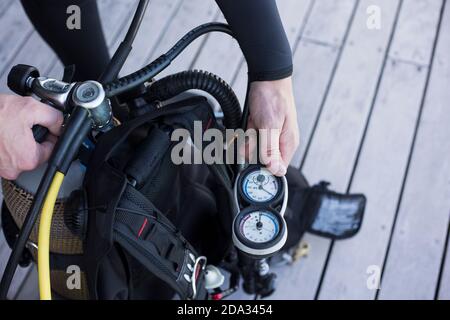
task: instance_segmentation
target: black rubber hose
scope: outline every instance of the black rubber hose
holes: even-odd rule
[[[193,89],[201,90],[209,94],[216,99],[221,107],[224,114],[224,123],[227,128],[235,129],[240,128],[241,120],[241,109],[239,101],[231,87],[221,78],[209,72],[196,70],[182,72],[168,76],[158,81],[151,86],[145,98],[151,101],[157,100],[162,101],[167,100],[185,91]]]
[[[0,300],[5,300],[13,277],[23,252],[43,205],[44,201],[55,175],[58,170],[65,174],[66,168],[66,158],[73,159],[74,153],[78,152],[82,140],[80,137],[81,135],[86,136],[91,126],[87,109],[77,108],[72,115],[64,133],[59,139],[44,175],[39,185],[32,204],[23,224],[18,237],[15,243],[5,269],[0,285]]]
[[[187,46],[200,36],[210,32],[222,32],[233,36],[232,30],[230,28],[227,24],[213,22],[215,23],[207,23],[195,28],[188,33],[180,40],[167,52],[145,67],[131,74],[104,85],[105,91],[108,97],[111,97],[119,95],[136,87],[150,80],[170,65],[170,64]]]
[[[111,60],[106,69],[99,79],[99,82],[103,83],[112,81],[116,79],[126,60],[128,56],[132,49],[132,45],[138,32],[150,0],[140,0],[134,16],[126,35],[124,39],[119,46]]]

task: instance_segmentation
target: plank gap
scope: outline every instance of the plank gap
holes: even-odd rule
[[[403,198],[411,165],[419,130],[424,108],[427,94],[429,88],[432,71],[435,66],[434,64],[435,56],[442,24],[444,14],[446,5],[446,1],[443,1],[439,18],[437,29],[433,43],[431,59],[429,64],[431,67],[427,75],[421,103],[415,127],[412,141],[410,149],[400,192],[394,216],[392,227],[390,232],[388,244],[383,262],[380,278],[380,283],[382,283],[392,243],[395,231]],[[378,290],[375,296],[375,300],[379,300],[381,290]]]

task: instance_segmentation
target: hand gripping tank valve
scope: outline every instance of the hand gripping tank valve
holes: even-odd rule
[[[93,122],[94,129],[101,131],[107,131],[112,128],[113,122],[112,110],[110,102],[106,97],[106,95],[102,85],[95,81],[86,81],[76,86],[72,95],[73,104],[87,109]]]
[[[22,64],[14,66],[8,76],[8,85],[11,90],[22,96],[29,96],[34,95],[41,99],[42,102],[47,104],[62,112],[66,115],[72,113],[73,107],[78,106],[87,110],[93,123],[93,129],[100,131],[106,131],[112,127],[112,109],[102,85],[95,81],[89,81],[78,83],[68,83],[55,79],[40,76],[39,71],[34,67]],[[43,142],[49,130],[38,125],[33,127],[33,133],[37,142]]]
[[[51,221],[57,197],[60,193],[63,181],[77,156],[81,147],[92,130],[99,131],[107,131],[112,127],[113,123],[112,107],[101,84],[95,81],[68,83],[54,79],[40,77],[36,68],[24,65],[18,65],[13,68],[8,77],[8,85],[16,93],[23,96],[34,95],[49,105],[63,112],[66,117],[64,129],[55,147],[52,155],[43,173],[41,181],[34,194],[34,198],[19,235],[17,239],[0,285],[0,299],[5,297],[18,261],[29,238],[40,212],[41,212],[38,235],[38,266],[40,294],[41,299],[51,299],[50,272],[50,265],[49,261]],[[33,134],[37,142],[41,142],[45,140],[48,130],[39,126],[33,126]]]

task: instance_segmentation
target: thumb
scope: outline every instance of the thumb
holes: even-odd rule
[[[280,140],[281,130],[277,129],[261,129],[259,133],[260,142],[259,146],[260,150],[259,152],[261,161],[267,168],[271,173],[278,176],[282,176],[286,174],[287,170],[282,159],[280,149]]]

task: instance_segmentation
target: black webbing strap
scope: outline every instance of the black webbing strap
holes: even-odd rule
[[[205,299],[207,293],[204,287],[204,269],[207,260],[199,257],[194,249],[168,219],[154,207],[150,201],[130,184],[125,190],[116,212],[114,227],[114,239],[132,256],[157,277],[169,284],[179,295],[181,299]]]

